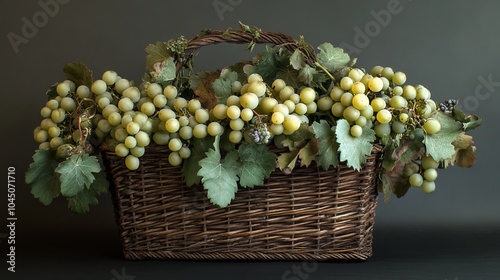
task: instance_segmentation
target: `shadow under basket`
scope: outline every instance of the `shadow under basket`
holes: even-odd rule
[[[133,172],[126,168],[123,159],[110,152],[104,152],[104,161],[112,183],[111,190],[125,258],[133,260],[155,259],[214,260],[365,260],[372,255],[372,235],[377,197],[377,180],[380,164],[381,148],[376,145],[360,173],[344,165],[325,171],[313,164],[306,168],[297,166],[290,175],[286,175],[278,169],[274,171],[264,185],[250,189],[239,189],[229,207],[221,208],[210,203],[202,186],[186,187],[180,167],[173,167],[167,162],[168,150],[165,146],[150,145],[141,159],[141,166]]]

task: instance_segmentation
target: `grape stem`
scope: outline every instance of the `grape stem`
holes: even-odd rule
[[[83,146],[86,142],[88,137],[89,134],[90,136],[90,130],[89,128],[85,128],[85,133],[83,132],[82,125],[82,119],[84,118],[89,119],[93,118],[96,114],[97,113],[96,106],[97,108],[97,104],[93,99],[87,98],[83,98],[83,99],[79,101],[78,106],[74,113],[72,117],[77,118],[78,118],[78,130],[80,134],[80,142],[79,144]],[[92,103],[92,105],[88,107],[83,109],[84,102],[85,102],[88,101]],[[87,114],[91,111],[89,110],[93,110],[91,114]]]
[[[316,67],[317,66],[327,74],[332,80],[333,81],[335,81],[335,79],[327,69],[318,62],[315,62]]]

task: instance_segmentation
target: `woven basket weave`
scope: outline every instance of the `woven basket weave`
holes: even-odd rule
[[[286,175],[278,169],[274,171],[264,185],[249,189],[240,189],[229,206],[224,208],[212,205],[208,200],[202,186],[186,187],[181,168],[172,166],[168,162],[168,148],[150,144],[141,160],[140,168],[132,172],[126,168],[123,159],[108,150],[102,153],[112,185],[111,190],[125,258],[138,260],[149,259],[236,260],[318,260],[351,259],[364,260],[372,255],[372,234],[377,196],[377,183],[382,149],[376,145],[360,173],[344,165],[325,171],[313,163],[307,168],[297,166],[290,175]],[[224,42],[237,43],[269,43],[283,46],[291,50],[301,47],[289,36],[279,33],[260,32],[258,37],[243,31],[206,31],[205,35],[191,39],[183,55],[176,58],[178,72],[190,56],[201,46]],[[313,65],[315,60],[314,50],[301,49],[306,56],[306,62]]]

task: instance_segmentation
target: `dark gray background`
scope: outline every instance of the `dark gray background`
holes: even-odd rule
[[[301,262],[128,262],[121,258],[119,241],[109,195],[102,195],[101,204],[86,215],[75,215],[66,210],[66,201],[58,199],[48,208],[33,198],[22,179],[36,147],[32,137],[32,129],[40,123],[39,109],[45,104],[45,90],[55,82],[63,80],[62,67],[67,62],[83,61],[99,76],[108,69],[116,70],[122,77],[139,81],[144,71],[144,48],[147,44],[184,36],[190,38],[204,28],[221,29],[238,26],[238,20],[265,30],[284,32],[297,38],[301,35],[314,46],[326,42],[355,45],[356,28],[363,29],[376,21],[372,13],[387,9],[388,1],[254,1],[246,0],[188,1],[68,1],[22,45],[16,53],[7,36],[10,31],[22,36],[23,16],[33,23],[33,15],[43,10],[37,1],[2,0],[0,12],[2,38],[0,42],[2,89],[2,169],[5,174],[9,165],[17,169],[17,277],[31,275],[31,279],[117,279],[114,271],[120,274],[123,268],[137,279],[280,279],[285,272]],[[400,0],[399,13],[393,14],[387,24],[372,32],[369,42],[360,48],[358,64],[369,69],[378,64],[406,72],[410,83],[422,83],[430,89],[436,101],[452,98],[479,102],[464,107],[485,118],[485,125],[472,132],[478,149],[478,163],[471,169],[450,168],[439,173],[436,193],[426,195],[414,188],[402,199],[392,199],[387,205],[381,200],[377,209],[375,232],[375,257],[364,263],[321,263],[306,279],[498,279],[500,275],[500,212],[498,174],[498,143],[500,136],[498,124],[499,84],[480,88],[481,95],[475,96],[476,87],[482,86],[481,77],[500,83],[500,34],[500,1],[422,1]],[[215,69],[252,56],[241,46],[220,45],[203,49],[197,59],[198,69]],[[6,227],[0,226],[1,276],[6,270]],[[6,223],[6,182],[1,193],[1,224]],[[232,8],[219,15],[213,3],[233,4]]]

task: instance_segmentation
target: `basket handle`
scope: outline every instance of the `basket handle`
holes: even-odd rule
[[[292,52],[298,49],[302,52],[306,63],[315,68],[316,54],[313,48],[309,45],[303,42],[299,42],[295,40],[290,36],[285,34],[276,32],[254,31],[254,32],[246,30],[229,30],[225,31],[217,30],[205,30],[199,35],[189,40],[187,46],[182,54],[183,58],[181,63],[178,63],[177,68],[178,72],[182,68],[189,59],[193,56],[194,52],[204,46],[213,45],[221,43],[245,44],[245,43],[268,44],[272,44],[275,46],[282,46]]]

